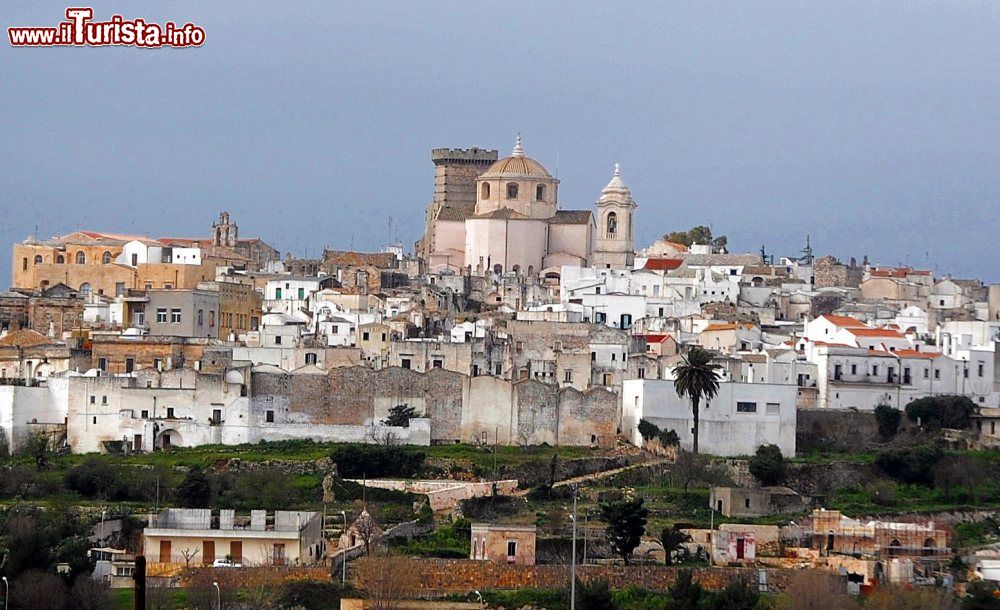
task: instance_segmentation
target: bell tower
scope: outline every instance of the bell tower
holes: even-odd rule
[[[232,248],[236,246],[238,239],[238,227],[235,223],[231,223],[228,211],[222,211],[217,221],[212,226],[213,233],[212,242],[213,246],[222,246]]]
[[[630,189],[626,186],[622,179],[619,165],[616,162],[612,179],[603,190],[597,204],[597,230],[592,260],[595,267],[624,269],[633,267],[634,262],[634,213],[637,205],[631,195]]]

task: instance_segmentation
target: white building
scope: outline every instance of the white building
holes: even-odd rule
[[[777,445],[785,456],[795,456],[796,385],[780,384],[722,382],[716,397],[709,401],[703,401],[700,408],[699,451],[711,455],[731,456],[752,455],[760,445],[771,444]],[[638,431],[638,423],[644,419],[664,430],[674,430],[680,438],[682,447],[690,450],[693,442],[691,405],[688,399],[678,396],[672,379],[625,380],[623,386],[622,431],[635,445],[641,445],[642,439]]]

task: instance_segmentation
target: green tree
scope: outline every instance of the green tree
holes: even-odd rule
[[[962,601],[962,610],[1000,610],[1000,590],[996,582],[982,581],[976,581],[968,584],[966,591],[966,596]]]
[[[418,416],[414,408],[404,404],[393,406],[389,411],[388,417],[381,422],[386,426],[405,427],[409,427],[409,420]]]
[[[726,236],[713,237],[711,228],[706,226],[696,226],[686,231],[675,231],[666,234],[662,237],[668,241],[681,244],[689,247],[695,244],[711,245],[715,248],[726,248],[728,240]]]
[[[772,444],[760,446],[748,462],[749,471],[761,484],[766,486],[779,484],[785,478],[786,468],[786,463],[779,447]]]
[[[677,446],[681,443],[679,437],[675,430],[671,429],[670,430],[666,430],[658,432],[658,438],[662,446],[666,447],[671,446]]]
[[[702,599],[706,596],[703,588],[700,584],[693,581],[691,570],[686,569],[679,572],[676,580],[669,589],[671,596],[675,603],[675,607],[679,609],[695,609],[700,607]]]
[[[877,425],[878,435],[882,441],[887,441],[894,437],[898,430],[901,419],[901,411],[886,404],[880,404],[875,407],[874,413]]]
[[[682,358],[681,362],[674,370],[675,379],[674,386],[679,397],[686,397],[691,401],[693,420],[693,440],[692,453],[698,453],[699,441],[699,405],[702,398],[710,400],[717,394],[719,387],[720,375],[718,371],[721,367],[711,362],[713,353],[697,347],[692,347],[687,356]]]
[[[644,441],[649,441],[656,437],[660,433],[660,429],[654,424],[645,419],[641,419],[637,427],[638,430]]]
[[[50,452],[48,437],[40,433],[32,433],[27,438],[21,448],[21,453],[28,456],[32,457],[38,470],[43,470],[47,465]]]
[[[677,551],[685,543],[691,541],[691,536],[680,530],[676,523],[670,527],[666,527],[661,531],[660,538],[660,542],[665,554],[665,565],[669,566],[673,564],[673,553]]]
[[[976,404],[969,398],[965,396],[944,395],[926,397],[915,400],[906,405],[905,410],[908,419],[915,421],[919,420],[922,427],[928,430],[935,431],[942,428],[959,429],[965,429],[971,426],[972,418],[977,408]]]
[[[630,565],[630,558],[633,551],[639,544],[644,533],[649,510],[644,507],[644,501],[641,497],[633,500],[610,502],[600,504],[601,519],[607,523],[606,532],[608,542],[616,554],[622,558],[626,565]]]
[[[720,610],[752,610],[757,606],[760,596],[759,585],[746,576],[740,576],[729,581],[726,587],[714,596],[711,607]]]
[[[885,450],[878,453],[874,463],[887,475],[903,483],[927,485],[933,485],[935,468],[944,455],[941,447],[930,445],[920,446],[902,449]]]
[[[211,487],[208,478],[202,470],[198,467],[192,467],[186,474],[184,479],[177,489],[176,494],[181,506],[188,508],[208,508],[211,497]]]
[[[599,581],[591,583],[587,583],[577,580],[577,604],[579,608],[585,608],[588,610],[616,610],[609,584],[605,581]]]

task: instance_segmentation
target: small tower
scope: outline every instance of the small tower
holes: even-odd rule
[[[597,232],[593,257],[593,266],[600,268],[632,268],[634,261],[634,212],[637,206],[629,189],[622,180],[619,166],[616,162],[612,179],[603,190],[597,204]]]
[[[212,244],[215,246],[222,246],[232,248],[236,246],[238,239],[238,227],[235,223],[231,223],[228,211],[222,211],[217,221],[212,226],[213,231]]]

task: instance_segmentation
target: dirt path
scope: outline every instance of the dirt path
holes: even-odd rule
[[[615,469],[607,470],[562,480],[555,482],[553,487],[559,487],[568,485],[572,485],[588,481],[597,480],[613,476],[618,474],[624,472],[641,467],[652,466],[671,463],[669,459],[661,458],[649,461],[639,462]],[[515,497],[525,497],[531,490],[529,489],[515,491]]]

